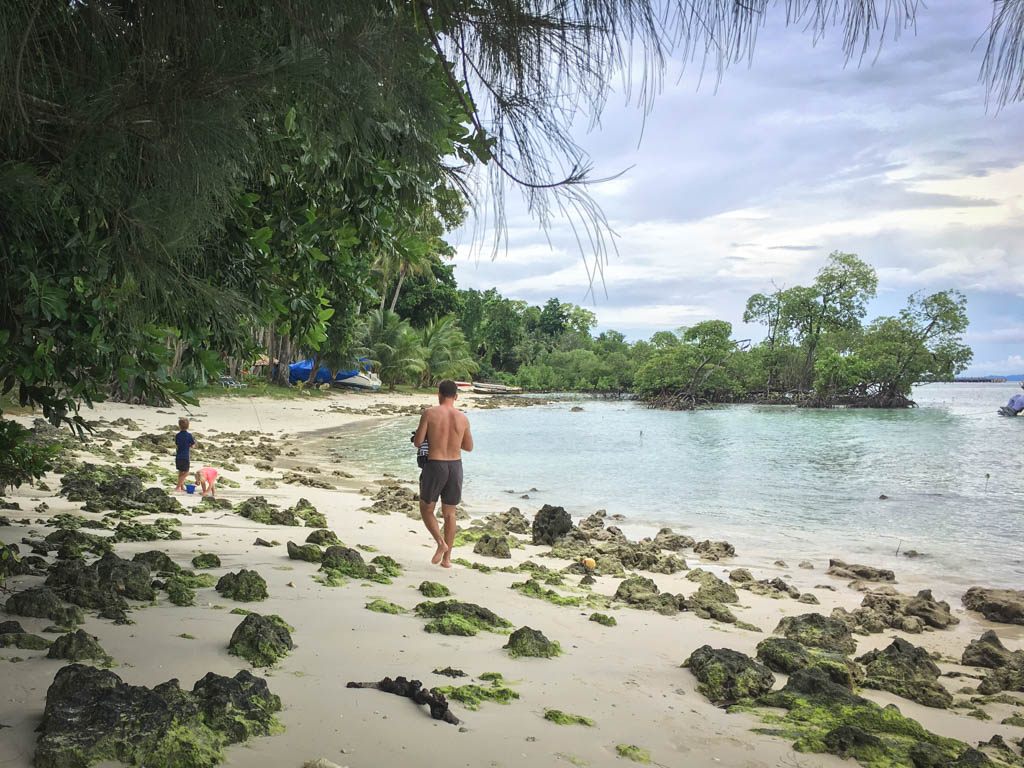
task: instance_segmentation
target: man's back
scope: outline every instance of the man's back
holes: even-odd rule
[[[466,444],[466,438],[469,424],[468,419],[463,413],[450,405],[440,405],[429,408],[425,413],[427,425],[426,438],[429,442],[429,459],[433,461],[453,461],[461,459],[461,449],[472,450],[471,440]]]

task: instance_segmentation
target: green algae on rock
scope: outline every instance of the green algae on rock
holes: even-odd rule
[[[444,686],[433,689],[439,693],[449,698],[459,702],[468,709],[476,711],[483,702],[487,701],[506,705],[520,698],[518,692],[509,687],[499,673],[484,673],[479,676],[480,681],[489,682],[489,686],[472,683],[460,686]]]
[[[281,709],[280,699],[269,691],[265,681],[244,670],[230,678],[209,673],[195,684],[191,692],[181,690],[175,679],[152,688],[125,684],[114,672],[73,663],[59,670],[48,690],[34,758],[35,768],[55,768],[82,767],[108,760],[160,768],[212,768],[223,760],[223,747],[281,730],[273,714]]]
[[[770,670],[744,654],[730,649],[714,649],[706,644],[694,651],[684,664],[699,681],[698,690],[711,701],[717,704],[729,703],[756,698],[770,691],[776,681]]]
[[[0,633],[0,647],[6,648],[11,647],[23,650],[46,650],[50,648],[52,644],[49,640],[40,636],[22,631],[15,632],[6,632]]]
[[[859,664],[837,654],[833,654],[814,648],[809,648],[793,640],[780,637],[768,637],[757,645],[757,659],[771,670],[784,674],[789,674],[811,666],[816,666],[824,669],[833,681],[850,689],[859,684],[865,675]]]
[[[402,571],[401,565],[391,557],[386,555],[377,555],[370,560],[370,563],[378,569],[385,575],[389,577],[397,577],[401,575]]]
[[[531,578],[526,581],[511,584],[510,588],[526,596],[547,601],[555,605],[577,607],[584,604],[587,598],[564,596],[551,589],[546,589],[538,583],[535,579]]]
[[[361,579],[386,584],[391,583],[390,577],[385,573],[380,572],[376,565],[366,563],[359,552],[355,549],[337,545],[333,545],[327,548],[322,557],[321,571],[324,572],[323,583],[332,586],[344,583],[344,578]]]
[[[815,613],[784,617],[774,631],[809,648],[816,648],[846,656],[856,650],[856,644],[848,627],[844,622]]]
[[[259,523],[268,525],[299,526],[301,522],[291,509],[282,510],[271,503],[263,496],[255,496],[242,502],[235,507],[234,511],[241,516]]]
[[[342,543],[338,536],[331,530],[325,528],[321,528],[311,532],[305,540],[307,544],[315,544],[320,546],[341,545]]]
[[[170,602],[175,605],[184,607],[193,605],[196,594],[195,590],[186,581],[171,577],[173,578],[167,580],[164,587]]]
[[[651,755],[649,751],[636,745],[616,744],[616,752],[619,757],[643,764],[650,764],[652,761]]]
[[[416,605],[414,611],[420,617],[432,619],[425,627],[425,631],[438,633],[471,636],[481,631],[500,633],[513,625],[490,610],[476,604],[452,600],[445,600],[437,602],[424,602]]]
[[[286,546],[288,557],[294,560],[299,560],[314,563],[320,563],[323,557],[323,553],[319,546],[315,544],[308,544],[299,545],[292,541],[288,541]]]
[[[449,597],[451,593],[448,587],[440,583],[429,581],[424,581],[419,585],[418,589],[422,595],[432,598]]]
[[[86,660],[92,660],[108,665],[113,661],[99,643],[98,638],[87,633],[82,628],[56,638],[50,648],[46,658],[63,659],[75,662]]]
[[[286,514],[290,513],[296,518],[303,520],[308,526],[320,529],[326,528],[328,524],[324,515],[318,511],[314,505],[305,498],[300,498],[294,506],[285,511]],[[286,478],[284,482],[290,482]]]
[[[631,576],[622,581],[618,586],[614,596],[615,600],[624,602],[632,607],[648,610],[654,610],[665,615],[673,615],[679,611],[679,599],[674,595],[667,593],[661,593],[654,581],[650,578],[639,576]]]
[[[589,621],[595,622],[608,627],[612,627],[617,625],[616,619],[612,616],[595,612],[590,615]]]
[[[202,553],[192,558],[191,562],[193,567],[197,569],[209,569],[221,567],[221,561],[218,555],[211,553]]]
[[[474,546],[473,552],[479,555],[505,559],[510,559],[511,555],[509,541],[507,537],[502,535],[494,535],[485,532],[476,542]]]
[[[549,640],[541,631],[525,626],[514,631],[510,636],[508,641],[504,647],[512,657],[526,657],[549,658],[556,657],[562,653],[561,647],[558,642]]]
[[[761,719],[771,727],[762,731],[774,734],[783,733],[794,740],[793,749],[799,752],[822,753],[839,751],[871,768],[913,768],[922,764],[910,757],[917,745],[926,744],[942,759],[933,765],[950,766],[966,750],[966,745],[954,740],[938,736],[928,731],[915,721],[902,715],[894,706],[882,707],[833,682],[826,671],[818,667],[811,667],[793,672],[783,689],[763,695],[756,703],[761,706],[786,710],[784,715],[766,711],[760,713]]]
[[[290,633],[291,627],[276,615],[263,615],[256,613],[249,613],[235,629],[230,639],[228,647],[229,653],[246,659],[255,667],[271,667],[294,647]]]
[[[896,638],[886,649],[874,650],[856,659],[865,667],[866,677],[863,683],[864,687],[885,690],[929,707],[946,708],[952,703],[953,697],[938,681],[940,670],[932,660],[927,650],[913,645],[902,638]]]
[[[37,586],[15,593],[7,601],[3,609],[9,614],[28,617],[49,619],[62,626],[72,626],[84,623],[84,616],[80,608],[73,606],[66,606],[52,589],[46,586]]]
[[[371,611],[390,614],[402,614],[407,612],[406,609],[398,605],[382,599],[375,599],[363,605],[366,609]]]
[[[255,571],[243,569],[236,573],[232,572],[221,577],[216,584],[216,590],[224,596],[242,602],[260,601],[268,597],[266,581]]]
[[[590,727],[594,726],[594,721],[590,718],[580,715],[568,713],[555,709],[545,709],[543,716],[545,720],[552,722],[558,725],[580,725]]]
[[[152,573],[167,574],[177,573],[181,570],[181,566],[176,563],[164,552],[157,550],[152,550],[145,552],[137,553],[132,559],[133,562],[141,562],[146,564]]]

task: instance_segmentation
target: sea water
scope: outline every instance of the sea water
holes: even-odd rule
[[[732,405],[688,412],[651,410],[636,402],[569,399],[540,406],[470,411],[476,450],[465,456],[465,501],[475,515],[517,506],[530,516],[544,503],[560,505],[579,518],[599,509],[627,516],[622,528],[631,535],[647,534],[664,525],[698,538],[727,539],[739,549],[794,560],[810,559],[821,569],[830,557],[890,567],[922,582],[964,586],[975,583],[1024,588],[1024,416],[1011,419],[995,414],[1020,385],[1008,384],[931,384],[915,388],[916,408],[897,410],[836,409],[825,410],[772,406]],[[416,477],[415,454],[407,439],[417,420],[398,419],[373,428],[348,455],[381,470]],[[910,549],[922,555],[911,560],[902,556]]]

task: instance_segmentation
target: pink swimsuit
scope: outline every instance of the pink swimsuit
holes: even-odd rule
[[[218,475],[218,471],[211,467],[203,467],[199,472],[200,477],[204,479],[208,483],[212,483],[216,479]]]

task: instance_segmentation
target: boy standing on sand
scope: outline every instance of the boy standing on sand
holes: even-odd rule
[[[187,418],[179,418],[178,422],[179,430],[175,437],[176,451],[175,463],[178,474],[178,479],[175,491],[184,492],[184,483],[190,468],[190,449],[196,444],[193,436],[187,431],[190,423]]]
[[[437,548],[431,563],[451,568],[451,555],[456,529],[456,508],[461,500],[463,477],[461,450],[472,451],[474,447],[468,417],[454,407],[458,392],[456,384],[450,380],[442,380],[438,389],[438,406],[427,408],[423,413],[411,442],[418,448],[426,441],[429,445],[428,459],[420,474],[420,512],[425,525],[437,544]],[[443,537],[434,513],[439,496],[441,500],[444,523]]]

